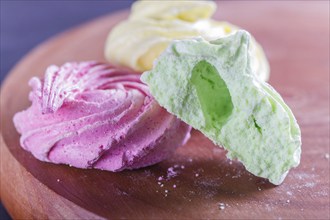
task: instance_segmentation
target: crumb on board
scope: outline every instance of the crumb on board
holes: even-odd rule
[[[220,210],[224,210],[225,208],[225,204],[223,203],[219,203],[219,208]]]

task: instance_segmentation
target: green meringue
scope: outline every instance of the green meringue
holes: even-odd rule
[[[257,176],[269,179],[272,184],[281,184],[291,168],[300,165],[301,139],[300,129],[294,116],[279,94],[268,84],[258,78],[251,67],[251,56],[249,50],[251,38],[248,32],[240,30],[233,34],[210,42],[200,38],[173,41],[155,63],[152,70],[145,72],[141,78],[149,87],[152,94],[163,107],[193,127],[199,130],[216,144],[221,145],[228,150],[227,157],[241,161],[249,172]]]

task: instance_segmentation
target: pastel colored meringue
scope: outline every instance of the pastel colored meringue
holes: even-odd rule
[[[110,62],[114,62],[121,65],[128,66],[137,71],[145,71],[151,69],[154,61],[174,39],[181,39],[192,38],[200,36],[207,40],[214,40],[236,32],[239,28],[229,23],[216,21],[211,18],[216,9],[216,3],[209,1],[138,1],[133,4],[130,15],[128,19],[120,23],[111,30],[107,39],[105,49],[105,56]],[[269,79],[269,67],[267,59],[260,45],[252,38],[251,46],[249,50],[252,55],[251,60],[253,72],[265,81]]]
[[[29,84],[33,89],[29,96],[32,106],[14,116],[14,123],[18,132],[22,134],[20,140],[21,146],[40,160],[60,164],[67,164],[80,168],[94,168],[115,171],[138,168],[154,164],[168,157],[178,147],[184,144],[189,138],[190,127],[169,113],[156,102],[149,92],[148,87],[139,80],[139,75],[134,74],[130,71],[95,62],[82,62],[80,63],[67,63],[60,67],[50,65],[45,74],[45,78],[41,80],[35,77],[30,80]]]
[[[300,162],[301,148],[301,132],[294,115],[278,93],[268,84],[260,80],[253,72],[251,65],[251,56],[249,52],[250,36],[247,32],[241,30],[232,35],[209,42],[201,38],[174,41],[160,57],[152,70],[144,73],[141,78],[143,82],[147,83],[152,94],[161,106],[195,128],[199,130],[218,145],[222,145],[228,152],[227,156],[231,159],[237,159],[243,163],[247,170],[257,176],[269,179],[274,184],[281,184],[291,168],[298,166]]]

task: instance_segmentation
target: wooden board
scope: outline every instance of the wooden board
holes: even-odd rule
[[[2,86],[1,95],[1,199],[13,218],[83,218],[87,219],[98,218],[220,218],[228,219],[247,218],[305,218],[309,219],[322,218],[329,218],[329,23],[329,2],[233,2],[220,2],[218,11],[215,18],[232,22],[250,31],[264,47],[270,62],[272,74],[270,82],[282,95],[295,114],[302,130],[303,149],[301,164],[298,168],[292,170],[282,185],[274,186],[265,180],[249,174],[240,163],[226,159],[224,150],[215,146],[199,132],[193,131],[191,140],[178,150],[172,158],[156,165],[142,169],[117,173],[95,170],[84,170],[39,161],[19,147],[19,136],[12,123],[12,118],[15,113],[29,107],[28,94],[30,89],[26,83],[31,76],[42,76],[46,67],[51,64],[62,64],[67,61],[94,60],[103,60],[103,47],[106,36],[112,26],[127,16],[127,11],[104,17],[70,30],[47,41],[28,54],[11,72]],[[169,168],[174,170],[174,175],[170,175]]]

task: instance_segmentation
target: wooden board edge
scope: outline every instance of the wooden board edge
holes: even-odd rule
[[[35,218],[40,219],[47,219],[50,217],[56,219],[105,219],[102,217],[94,214],[80,207],[57,194],[33,177],[13,156],[9,151],[3,139],[2,135],[0,135],[0,180],[1,178],[0,189],[1,201],[13,219],[31,219]]]

